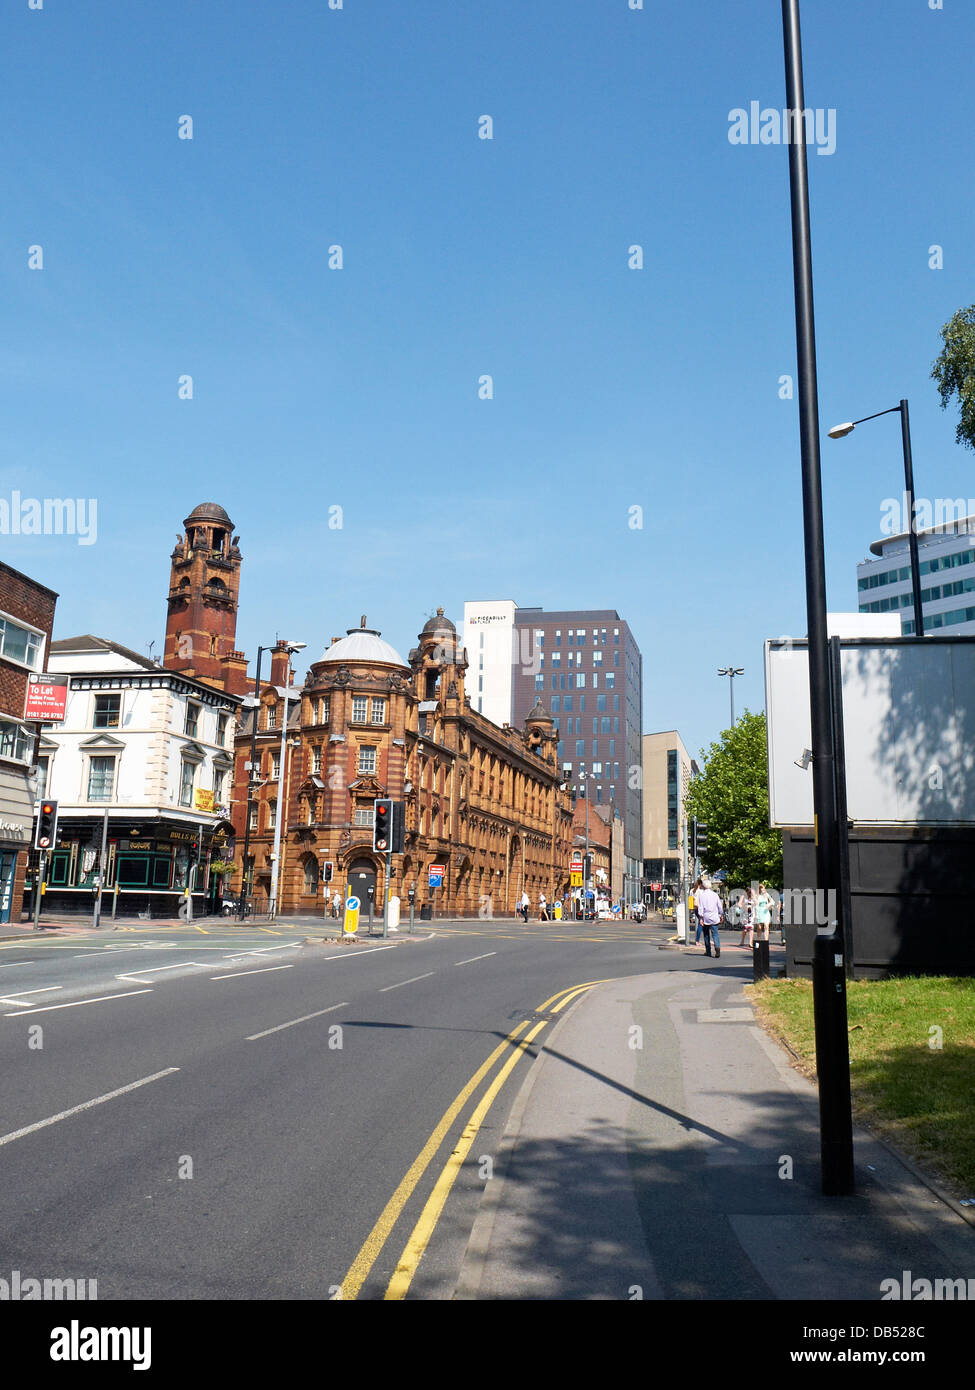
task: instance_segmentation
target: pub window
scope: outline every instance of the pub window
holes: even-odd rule
[[[184,733],[191,737],[198,737],[199,733],[199,726],[201,707],[195,703],[187,701],[184,731]]]
[[[192,805],[194,784],[195,768],[193,764],[184,760],[181,765],[180,805],[188,807]]]
[[[115,728],[119,726],[121,697],[119,694],[102,694],[95,697],[94,721],[93,728]]]
[[[88,801],[109,801],[112,797],[114,786],[116,758],[109,756],[104,757],[91,757],[89,763],[88,790]]]
[[[226,742],[226,733],[228,721],[227,715],[223,714],[218,714],[217,725],[217,734],[216,741],[218,745],[225,746]]]

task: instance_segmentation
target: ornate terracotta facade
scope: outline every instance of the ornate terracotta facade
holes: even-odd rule
[[[265,804],[283,786],[287,817],[282,829],[281,912],[323,912],[322,866],[327,861],[335,866],[328,894],[356,891],[366,905],[371,885],[378,918],[386,889],[384,857],[372,851],[372,814],[374,798],[385,795],[405,804],[404,852],[392,856],[389,888],[408,913],[408,889],[415,883],[417,911],[431,903],[428,870],[434,863],[444,865],[443,887],[431,891],[436,916],[510,915],[524,890],[536,905],[540,891],[550,900],[566,891],[572,835],[571,799],[561,783],[556,757],[557,735],[551,715],[539,703],[529,714],[522,729],[500,727],[471,709],[464,687],[467,657],[457,644],[456,630],[441,608],[425,625],[406,662],[364,622],[332,645],[310,669],[295,719],[289,721],[289,756],[260,792],[251,833],[258,911],[262,904],[262,885],[269,882],[273,825]],[[238,739],[235,799],[238,850],[242,845],[250,729],[245,724]],[[258,730],[282,700],[278,683],[262,690]],[[275,748],[262,732],[259,781],[274,771]],[[280,740],[280,710],[273,723]]]

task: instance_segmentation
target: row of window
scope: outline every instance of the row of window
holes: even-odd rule
[[[574,653],[568,652],[566,666],[581,666],[583,653],[579,652]],[[560,669],[562,653],[556,651],[550,653],[551,666]],[[592,665],[602,667],[603,652],[597,648],[592,654]],[[545,664],[545,657],[543,653],[538,658],[538,669],[544,670]],[[613,667],[619,667],[619,652],[614,652]]]
[[[101,693],[95,695],[92,717],[92,727],[99,729],[111,729],[120,727],[122,720],[122,693]],[[182,733],[190,737],[201,738],[203,705],[187,700]],[[218,713],[216,743],[220,746],[226,746],[230,716],[225,713]]]
[[[952,610],[948,612],[931,615],[925,615],[924,626],[926,633],[938,628],[962,623],[975,621],[975,606],[962,609]],[[907,635],[912,635],[915,630],[915,624],[913,619],[903,621],[903,632]]]
[[[567,677],[566,673],[552,673],[551,678],[551,690],[566,690],[568,683],[568,689],[584,689],[587,685],[587,675],[583,671],[574,674],[570,672]],[[605,688],[611,690],[615,689],[615,674],[610,672],[605,674],[604,682]],[[539,690],[544,689],[545,678],[543,673],[537,673],[534,678],[534,689]],[[592,672],[591,677],[591,688],[598,689],[600,676],[600,672]]]
[[[350,723],[357,724],[384,725],[387,720],[387,700],[383,697],[353,696],[351,703]],[[317,724],[326,724],[330,722],[330,696],[323,696],[311,702],[312,718]],[[277,705],[265,705],[264,729],[273,729],[277,727]]]
[[[922,603],[932,602],[957,596],[963,593],[975,592],[975,578],[970,577],[963,579],[921,590]],[[913,596],[910,591],[902,594],[860,605],[860,612],[880,612],[895,611],[899,608],[913,608]]]
[[[567,629],[567,645],[585,646],[587,629]],[[607,642],[607,628],[596,629],[592,628],[592,645],[599,643],[605,645]],[[538,647],[544,646],[545,634],[543,630],[535,630],[535,642]],[[561,646],[562,640],[562,630],[555,630],[555,646]],[[613,643],[619,645],[620,632],[618,628],[613,628]]]
[[[975,548],[944,555],[920,562],[919,569],[921,575],[933,573],[969,564],[975,563]],[[858,580],[858,589],[861,591],[909,579],[911,574],[910,566],[868,575]]]
[[[616,734],[620,732],[618,716],[593,716],[592,721],[592,732],[594,736],[598,734],[607,735],[611,733]],[[582,734],[582,721],[580,717],[569,717],[566,721],[564,732],[568,736]],[[560,719],[556,718],[554,722],[555,728],[561,733]]]
[[[553,715],[563,712],[570,713],[573,709],[573,696],[568,694],[563,697],[559,696],[553,696],[550,702]],[[596,710],[601,713],[610,710],[609,701],[610,697],[604,694],[598,694],[596,701]],[[620,708],[620,698],[618,694],[612,697],[612,709],[617,712]],[[581,713],[585,713],[585,696],[579,696],[579,709]]]

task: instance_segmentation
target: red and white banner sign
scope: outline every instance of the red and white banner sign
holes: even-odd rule
[[[24,718],[29,721],[52,722],[63,721],[65,717],[69,676],[60,674],[32,674],[28,676],[25,712]]]

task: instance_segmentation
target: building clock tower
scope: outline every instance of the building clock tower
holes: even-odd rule
[[[163,666],[234,694],[244,694],[247,688],[246,657],[235,648],[241,557],[232,522],[224,509],[215,503],[203,503],[194,508],[184,522],[184,534],[179,536],[171,557],[171,572]]]

